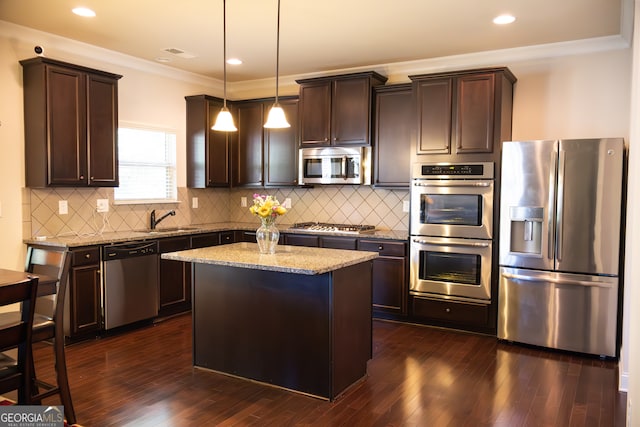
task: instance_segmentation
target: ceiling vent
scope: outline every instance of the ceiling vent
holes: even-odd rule
[[[196,57],[196,55],[190,53],[180,49],[176,48],[164,48],[163,51],[171,54],[185,59],[191,59]]]

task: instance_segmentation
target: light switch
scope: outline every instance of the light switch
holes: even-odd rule
[[[403,205],[402,206],[403,212],[409,212],[410,210],[410,202],[408,201],[403,201]]]
[[[192,197],[192,208],[196,209],[197,207],[198,209],[198,198],[196,197]]]
[[[59,200],[59,215],[67,215],[68,213],[68,202],[65,200]]]
[[[247,207],[247,197],[241,197],[241,207]]]
[[[287,209],[290,209],[291,207],[291,199],[286,197],[283,203],[283,207]]]

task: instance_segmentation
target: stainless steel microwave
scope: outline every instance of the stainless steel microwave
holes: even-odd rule
[[[354,184],[371,185],[371,147],[322,147],[320,148],[300,148],[299,184]]]

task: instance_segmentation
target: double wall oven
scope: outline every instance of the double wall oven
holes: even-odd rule
[[[490,162],[472,163],[420,163],[413,166],[411,190],[410,237],[410,294],[414,296],[459,301],[487,305],[491,303],[491,285],[494,187],[494,163]]]

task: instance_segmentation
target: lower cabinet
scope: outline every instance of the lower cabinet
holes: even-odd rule
[[[372,285],[373,301],[373,314],[382,317],[403,317],[407,315],[408,275],[407,243],[403,241],[397,241],[382,239],[370,239],[350,237],[330,236],[322,236],[303,234],[286,234],[284,240],[287,245],[314,247],[321,247],[337,249],[358,250],[378,252],[379,256],[373,260]]]
[[[159,299],[158,316],[165,316],[187,311],[191,309],[191,272],[190,263],[171,260],[167,260],[159,258]],[[189,236],[162,239],[158,241],[159,254],[190,249],[191,247],[191,239]]]
[[[439,300],[420,297],[412,297],[411,300],[412,315],[418,320],[423,320],[432,325],[447,327],[459,327],[470,330],[482,332],[487,332],[489,322],[490,318],[491,306],[489,305],[468,303],[456,301]]]
[[[82,247],[72,250],[72,264],[69,275],[69,283],[67,297],[69,303],[65,305],[66,309],[64,323],[65,335],[71,340],[99,335],[101,328],[100,246]]]
[[[405,316],[407,312],[408,280],[407,271],[407,243],[398,241],[378,240],[360,239],[358,243],[358,250],[378,252],[379,256],[373,261],[372,288],[373,308],[374,314],[384,315],[389,314],[397,316]]]

